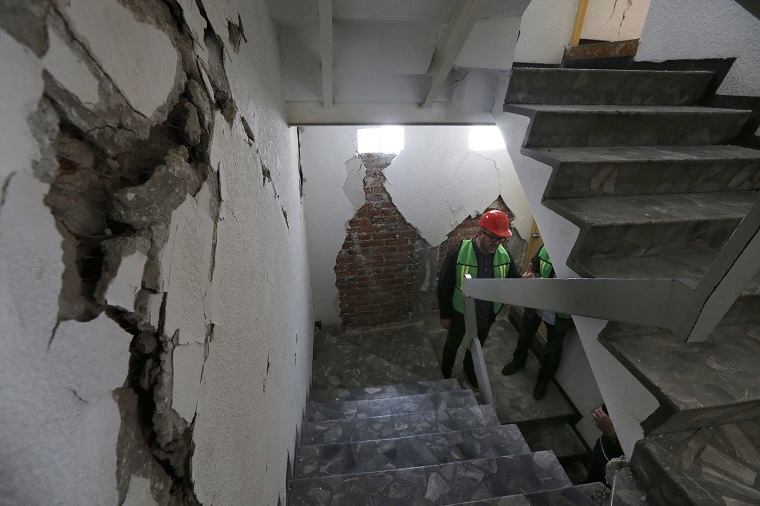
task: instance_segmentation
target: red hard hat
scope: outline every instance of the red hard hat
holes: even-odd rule
[[[503,237],[511,237],[512,235],[510,228],[510,223],[509,219],[505,213],[499,210],[490,210],[483,215],[478,224],[493,234]]]

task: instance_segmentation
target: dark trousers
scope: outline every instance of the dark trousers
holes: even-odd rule
[[[465,334],[465,324],[463,320],[457,319],[452,319],[452,325],[448,331],[446,341],[444,345],[441,368],[444,378],[450,378],[455,363],[457,352],[461,344]],[[467,348],[463,363],[463,369],[468,378],[474,376],[474,366],[471,352]],[[490,329],[490,324],[488,328],[482,329],[478,329],[478,339],[483,347]]]
[[[547,330],[547,340],[545,354],[537,378],[548,381],[553,378],[559,367],[561,359],[564,337],[567,331],[573,327],[573,320],[557,318],[554,325],[546,324]],[[524,366],[527,359],[528,353],[536,333],[542,321],[536,310],[531,308],[525,308],[517,345],[513,355],[513,361],[519,366]]]

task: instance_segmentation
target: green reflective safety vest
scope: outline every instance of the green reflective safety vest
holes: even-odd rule
[[[452,301],[454,309],[463,314],[464,314],[464,298],[462,292],[462,285],[465,275],[468,274],[477,279],[478,269],[477,259],[472,240],[467,240],[462,243],[459,254],[457,258],[456,273],[456,280],[455,289]],[[508,274],[511,261],[509,254],[502,244],[500,245],[493,256],[494,278],[506,278]],[[494,313],[498,313],[503,304],[494,302]]]
[[[553,270],[553,266],[545,246],[542,245],[538,255],[539,259],[540,274],[542,278],[546,279],[550,278]],[[571,315],[566,313],[557,313],[557,317],[565,319],[571,318]]]

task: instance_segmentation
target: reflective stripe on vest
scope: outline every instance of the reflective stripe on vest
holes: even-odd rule
[[[542,246],[538,253],[539,261],[540,273],[541,277],[546,279],[551,278],[553,267],[549,256],[545,246]],[[557,313],[557,317],[565,319],[571,318],[571,315],[566,313]]]
[[[472,240],[467,240],[462,242],[459,254],[457,258],[455,291],[452,300],[453,308],[464,315],[464,298],[462,292],[462,283],[466,274],[472,275],[472,278],[477,278],[478,270],[478,264]],[[506,278],[508,273],[511,261],[510,257],[504,246],[500,244],[493,256],[494,278]],[[498,313],[502,306],[502,303],[494,303],[494,313]]]

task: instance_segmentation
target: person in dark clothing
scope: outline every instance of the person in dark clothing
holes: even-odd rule
[[[461,289],[465,273],[475,278],[517,278],[521,277],[504,246],[505,241],[511,236],[509,218],[501,211],[493,210],[485,213],[479,222],[481,229],[473,239],[463,241],[446,255],[438,278],[437,295],[441,325],[448,331],[443,351],[441,370],[444,378],[450,378],[456,358],[457,352],[465,334],[464,307],[464,299]],[[488,301],[476,300],[477,336],[483,346],[489,331],[502,304]],[[468,348],[465,354],[463,368],[468,382],[474,390],[479,390],[471,354]]]
[[[573,327],[573,320],[569,314],[546,311],[538,311],[532,308],[525,308],[517,344],[512,361],[502,369],[502,374],[507,375],[513,374],[524,367],[528,357],[528,353],[536,333],[542,321],[546,324],[547,332],[547,339],[545,352],[533,393],[533,397],[538,400],[543,399],[546,394],[549,383],[556,373],[560,364],[565,333]],[[545,246],[542,246],[538,253],[533,257],[529,271],[522,275],[526,278],[532,278],[538,276],[544,278],[552,278],[556,276]]]
[[[621,457],[624,453],[618,440],[614,426],[610,417],[604,404],[592,411],[592,416],[595,424],[602,434],[598,439],[586,463],[587,471],[587,478],[585,483],[601,482],[610,485],[606,483],[606,466],[608,462],[614,458]]]

